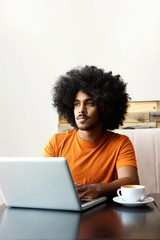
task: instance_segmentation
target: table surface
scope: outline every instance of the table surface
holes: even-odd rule
[[[33,209],[13,208],[6,208],[4,204],[0,208],[0,239],[54,239],[59,240],[65,239],[69,240],[80,239],[103,239],[160,239],[160,194],[150,194],[155,200],[155,202],[150,203],[142,207],[124,207],[110,200],[93,208],[81,213],[79,212],[45,210]]]

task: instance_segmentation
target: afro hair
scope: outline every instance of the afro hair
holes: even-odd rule
[[[93,98],[98,107],[100,115],[101,120],[103,124],[103,130],[112,130],[117,128],[123,124],[127,110],[129,97],[126,91],[126,85],[121,78],[120,75],[113,76],[111,72],[107,72],[94,66],[86,66],[82,67],[75,68],[60,77],[53,88],[53,105],[57,110],[59,115],[64,117],[74,128],[77,128],[75,121],[74,114],[74,103],[75,97],[78,91],[82,91]]]

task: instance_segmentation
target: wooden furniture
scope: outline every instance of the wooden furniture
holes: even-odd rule
[[[82,219],[79,232],[78,239],[160,239],[160,213],[157,207],[157,203],[152,203],[145,207],[139,208],[129,208],[110,202],[105,205],[99,206],[99,209],[93,209],[93,212],[87,212],[82,215]],[[159,203],[160,195],[155,195]]]
[[[160,198],[160,194],[154,194],[155,201],[143,207],[130,208],[122,206],[110,200],[105,203],[99,205],[82,213],[68,211],[61,211],[30,209],[6,208],[4,205],[0,207],[0,238],[9,240],[12,239],[46,239],[79,240],[118,239],[160,239],[160,210],[158,209]]]
[[[160,126],[160,101],[130,101],[129,104],[128,112],[126,116],[126,120],[124,121],[124,125],[120,128],[159,128]]]

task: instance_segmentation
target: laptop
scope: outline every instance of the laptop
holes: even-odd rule
[[[48,209],[63,210],[80,211],[85,210],[98,204],[105,201],[107,197],[101,197],[93,200],[89,202],[85,202],[81,203],[76,190],[66,159],[62,157],[46,158],[38,157],[40,158],[30,157],[0,157],[0,191],[6,206],[11,207],[33,208]]]

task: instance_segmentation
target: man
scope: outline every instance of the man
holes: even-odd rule
[[[76,129],[69,131],[56,134],[50,138],[43,151],[43,157],[66,157],[74,182],[80,198],[89,200],[101,196],[110,196],[115,195],[117,190],[121,185],[132,184],[139,184],[135,154],[132,144],[128,137],[109,131],[119,127],[125,118],[124,116],[127,110],[129,97],[126,91],[126,85],[119,75],[113,77],[112,72],[105,73],[103,69],[99,69],[93,66],[84,66],[86,67],[74,69],[68,72],[58,80],[53,90],[53,104],[57,109],[60,116],[64,116],[67,120]]]

